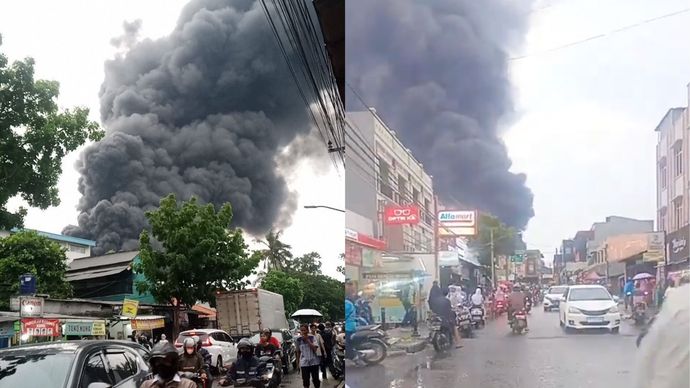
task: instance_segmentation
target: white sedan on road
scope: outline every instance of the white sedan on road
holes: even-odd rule
[[[566,329],[575,329],[604,328],[609,329],[614,333],[618,333],[621,322],[621,314],[618,308],[617,303],[604,286],[594,285],[576,285],[568,287],[559,306],[560,325]]]

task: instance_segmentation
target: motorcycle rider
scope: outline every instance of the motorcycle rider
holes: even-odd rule
[[[265,371],[265,367],[254,354],[253,345],[249,339],[243,338],[237,343],[237,360],[231,364],[225,377],[218,382],[222,386],[226,386],[232,384],[239,379],[244,379],[249,380],[252,385],[259,387],[263,387],[263,382],[257,380],[261,378]],[[254,380],[253,385],[251,380]]]
[[[188,379],[180,377],[178,370],[179,356],[174,346],[167,342],[160,342],[154,346],[150,354],[149,362],[153,375],[153,379],[145,381],[140,388],[196,388],[197,384]]]
[[[460,339],[461,338],[456,323],[456,318],[452,308],[450,300],[445,297],[444,296],[437,282],[435,281],[430,291],[428,302],[431,310],[433,312],[441,318],[443,326],[450,330],[453,334],[456,349],[457,348],[461,348]]]
[[[356,296],[356,290],[354,282],[350,279],[346,279],[345,317],[346,357],[361,366],[365,364],[360,354],[354,350],[354,345],[352,338],[353,334],[356,332],[357,322],[357,314],[355,306],[353,302]]]
[[[196,347],[197,345],[194,338],[188,337],[183,341],[183,353],[179,360],[178,369],[181,372],[198,373],[203,380],[207,379],[208,374],[206,370],[202,356],[197,352]]]
[[[508,306],[508,321],[512,322],[514,314],[517,311],[524,310],[526,298],[524,294],[520,285],[515,285],[512,290],[512,293],[508,296],[507,300]],[[525,332],[529,331],[526,322]]]
[[[278,371],[282,370],[281,353],[281,348],[280,344],[276,338],[272,336],[271,330],[266,328],[262,332],[260,336],[260,341],[255,350],[255,355],[260,358],[266,356],[268,356],[274,359],[275,369]]]
[[[202,346],[203,344],[199,336],[192,337],[197,345],[197,352],[202,358],[206,371],[209,371],[208,377],[209,383],[211,380],[211,374],[210,374],[212,366],[212,356],[208,350]],[[218,372],[220,373],[220,369]]]

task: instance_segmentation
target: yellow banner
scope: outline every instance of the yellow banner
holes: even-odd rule
[[[92,335],[95,336],[106,336],[106,326],[105,321],[94,321],[92,325]]]
[[[165,327],[164,319],[153,319],[139,320],[135,319],[131,321],[132,329],[137,330],[151,330]]]
[[[137,314],[139,302],[135,300],[124,299],[123,301],[122,314],[124,316],[130,317],[131,318],[135,318]]]

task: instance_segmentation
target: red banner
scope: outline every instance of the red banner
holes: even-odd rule
[[[22,335],[36,336],[45,337],[55,337],[60,336],[60,319],[21,319],[22,326],[22,330],[21,331]]]
[[[346,264],[356,266],[362,266],[362,247],[350,241],[346,241],[345,260]]]
[[[408,224],[412,225],[420,223],[420,211],[419,207],[412,205],[408,205],[406,206],[389,206],[385,207],[384,212],[384,221],[386,225],[401,225]]]

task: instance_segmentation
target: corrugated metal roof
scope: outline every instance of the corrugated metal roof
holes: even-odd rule
[[[69,264],[68,273],[88,269],[93,268],[114,266],[119,264],[130,263],[139,255],[139,251],[129,251],[125,252],[121,252],[99,256],[80,258],[74,260]]]
[[[114,267],[110,267],[103,269],[88,270],[68,273],[64,276],[67,281],[74,281],[92,278],[99,278],[114,275],[122,272],[126,270],[130,267],[129,263],[125,265],[121,265]]]
[[[96,246],[96,242],[92,240],[85,239],[53,233],[36,230],[30,229],[23,229],[24,230],[36,232],[37,234],[50,239],[60,241],[81,245],[88,246]],[[10,232],[15,233],[20,232],[22,229],[14,228]]]

